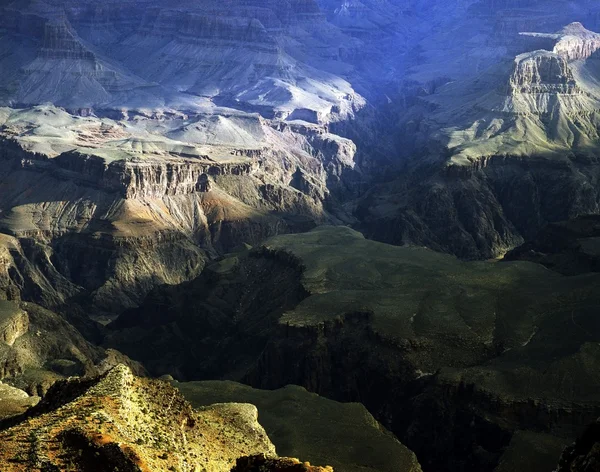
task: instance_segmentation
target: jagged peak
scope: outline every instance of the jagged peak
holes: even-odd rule
[[[572,22],[564,27],[560,32],[560,34],[567,35],[567,34],[574,35],[592,34],[594,35],[598,34],[589,30],[580,22]]]

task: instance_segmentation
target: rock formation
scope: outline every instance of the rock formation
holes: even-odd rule
[[[510,87],[513,93],[552,93],[569,94],[581,92],[577,89],[573,73],[568,66],[567,60],[563,58],[558,54],[550,53],[544,50],[521,54],[515,60],[515,68],[512,76],[510,80]]]
[[[355,147],[351,141],[331,134],[318,125],[271,127],[269,122],[255,115],[239,113],[227,118],[217,118],[207,130],[203,116],[164,120],[160,130],[155,130],[157,142],[149,144],[147,135],[154,122],[142,119],[136,124],[105,119],[75,117],[55,107],[42,106],[23,111],[6,110],[1,158],[7,163],[0,175],[0,181],[5,187],[0,203],[3,230],[17,239],[9,241],[11,266],[20,266],[20,279],[35,278],[29,283],[16,283],[25,298],[53,309],[74,297],[90,296],[99,319],[137,304],[151,288],[161,283],[176,284],[199,275],[206,260],[243,242],[254,243],[278,233],[306,229],[321,221],[337,221],[337,215],[344,217],[332,193],[343,190],[342,177],[347,173],[356,173],[354,159]],[[32,198],[25,196],[33,181],[40,191]],[[34,266],[44,265],[44,277],[28,275],[38,269]],[[44,288],[35,297],[31,285]]]
[[[64,377],[97,375],[120,363],[185,380],[225,378],[275,390],[294,383],[335,400],[365,403],[366,408],[329,404],[328,411],[348,409],[352,427],[368,432],[395,451],[384,464],[364,468],[419,470],[412,454],[378,425],[383,424],[417,453],[424,470],[509,470],[557,463],[559,449],[598,417],[597,240],[594,216],[600,213],[600,34],[600,5],[593,0],[246,0],[183,2],[176,0],[6,0],[0,2],[0,369],[7,401],[0,409],[12,417]],[[16,424],[20,440],[32,433],[48,438],[66,455],[55,455],[47,443],[32,440],[26,462],[84,469],[92,456],[119,468],[160,470],[165,464],[185,470],[205,446],[195,429],[159,415],[160,427],[187,434],[165,438],[171,450],[160,449],[141,420],[142,438],[112,409],[119,436],[105,430],[100,438],[82,422],[66,428],[58,409]],[[266,438],[261,447],[218,451],[215,468],[320,470],[302,462],[275,459]],[[114,393],[142,417],[140,398],[162,412],[161,395],[170,387],[135,379],[121,367],[104,377],[126,379],[127,388]],[[363,467],[360,458],[331,446],[332,466]],[[98,399],[77,392],[70,421]],[[65,431],[54,437],[38,419],[45,416]],[[256,425],[255,411],[241,406],[247,425]],[[79,380],[89,393],[106,381]],[[466,260],[505,259],[493,262],[465,262],[432,251],[450,253]],[[52,399],[52,393],[28,414],[38,415]],[[16,444],[4,430],[7,459]],[[181,412],[200,421],[176,394]],[[157,393],[157,399],[144,398],[142,389]]]
[[[15,301],[0,301],[0,380],[4,381],[2,401],[6,403],[1,409],[5,411],[18,411],[21,404],[30,405],[30,401],[19,397],[10,391],[9,385],[15,386],[33,396],[43,395],[55,381],[72,376],[94,375],[105,371],[120,363],[126,363],[139,374],[145,374],[145,368],[116,351],[102,349],[94,345],[62,317],[35,304]]]
[[[268,458],[263,455],[244,457],[237,459],[236,465],[231,472],[259,472],[267,470],[277,472],[331,472],[333,469],[326,467],[311,466],[310,463],[303,463],[296,459],[290,459]]]
[[[335,45],[344,41],[343,35],[330,31],[316,3],[312,1],[294,2],[238,2],[225,5],[214,1],[182,7],[174,2],[163,3],[154,1],[128,2],[124,5],[114,2],[105,11],[99,2],[65,1],[44,4],[34,3],[25,7],[15,1],[4,5],[2,26],[8,32],[4,42],[16,45],[4,62],[12,67],[4,73],[2,82],[11,86],[4,89],[1,98],[4,104],[39,104],[48,101],[74,109],[167,108],[181,106],[198,109],[207,101],[200,97],[214,97],[223,102],[234,103],[250,108],[257,107],[281,118],[299,114],[319,122],[352,115],[364,105],[364,101],[343,78],[328,71],[326,59],[312,56],[310,48],[299,51],[292,45],[312,34],[317,47],[334,51]],[[20,40],[18,35],[26,35],[27,41]]]
[[[455,80],[415,98],[402,119],[404,165],[395,178],[373,187],[358,204],[355,214],[362,223],[359,227],[368,236],[387,243],[424,245],[467,258],[495,258],[532,237],[549,222],[556,222],[598,212],[596,185],[598,174],[595,150],[600,140],[598,133],[600,102],[600,92],[596,80],[598,35],[574,23],[553,34],[528,33],[515,39],[522,51],[511,60],[505,55],[494,65],[488,64],[476,75],[465,77],[456,72]]]
[[[104,345],[116,348],[147,365],[154,375],[169,373],[181,378],[213,378],[218,375],[272,390],[293,383],[333,399],[363,402],[372,414],[417,453],[424,470],[435,470],[450,463],[449,469],[494,470],[517,430],[541,432],[564,441],[574,437],[582,427],[600,414],[595,403],[597,352],[592,336],[596,336],[597,276],[564,277],[535,264],[507,262],[498,263],[480,262],[466,263],[422,248],[400,248],[369,241],[347,228],[320,228],[302,235],[279,236],[250,251],[236,253],[209,267],[200,278],[188,284],[154,291],[141,308],[128,311],[112,324]]]
[[[255,406],[240,404],[221,404],[195,410],[166,382],[137,379],[126,366],[119,365],[97,379],[62,382],[55,384],[39,404],[22,415],[4,421],[1,426],[0,460],[4,470],[62,470],[66,471],[111,470],[138,471],[197,470],[201,467],[213,471],[230,471],[239,457],[265,454],[274,458],[275,449],[257,420],[257,412]]]
[[[0,420],[1,420],[20,415],[39,402],[40,398],[36,396],[30,396],[24,391],[3,383],[0,383]]]

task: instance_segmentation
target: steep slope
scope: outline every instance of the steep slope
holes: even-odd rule
[[[234,254],[213,265],[199,278],[189,284],[154,291],[139,309],[130,310],[113,323],[104,345],[119,349],[148,366],[154,374],[170,373],[180,378],[214,378],[241,379],[257,387],[272,389],[294,383],[333,399],[363,402],[372,414],[416,452],[424,470],[493,470],[517,429],[541,432],[568,440],[600,413],[596,396],[598,275],[565,277],[532,263],[463,262],[422,248],[400,248],[370,241],[348,228],[323,227],[302,235],[277,236],[256,249]],[[159,354],[147,346],[161,346]]]
[[[137,374],[144,375],[144,368],[116,351],[103,349],[90,343],[71,325],[60,316],[34,304],[11,301],[0,301],[0,380],[6,383],[20,388],[32,395],[43,395],[56,380],[71,376],[95,375],[111,368],[118,363],[127,363]]]
[[[557,472],[572,472],[576,471],[587,472],[591,472],[598,469],[600,465],[600,459],[598,455],[599,431],[598,421],[589,425],[581,436],[577,440],[574,444],[566,448],[562,456],[556,469]]]

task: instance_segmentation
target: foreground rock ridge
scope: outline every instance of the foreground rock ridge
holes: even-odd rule
[[[257,410],[253,405],[230,403],[213,405],[194,410],[175,389],[166,382],[136,378],[125,365],[119,365],[99,378],[65,381],[55,384],[41,402],[21,416],[0,422],[0,460],[4,471],[32,470],[89,471],[197,471],[242,471],[265,470],[331,472],[331,468],[312,467],[297,460],[277,458],[274,447],[257,420]]]

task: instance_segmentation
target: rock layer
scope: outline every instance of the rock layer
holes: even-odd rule
[[[102,320],[138,303],[155,285],[180,283],[198,276],[206,260],[243,242],[252,244],[277,233],[309,229],[317,222],[350,219],[334,196],[348,191],[343,179],[347,173],[361,175],[354,161],[356,149],[351,141],[329,133],[320,125],[271,123],[255,115],[237,113],[205,122],[202,115],[164,119],[156,132],[154,119],[138,118],[137,122],[74,116],[54,107],[42,106],[18,111],[5,109],[1,155],[6,165],[0,176],[0,183],[5,189],[0,202],[2,229],[17,238],[12,256],[29,261],[23,272],[35,272],[31,264],[44,265],[45,277],[20,274],[24,282],[16,284],[22,298],[54,308],[74,298],[91,297],[95,317]],[[155,132],[157,142],[148,142],[148,126]],[[33,183],[40,191],[33,197],[26,191]]]

